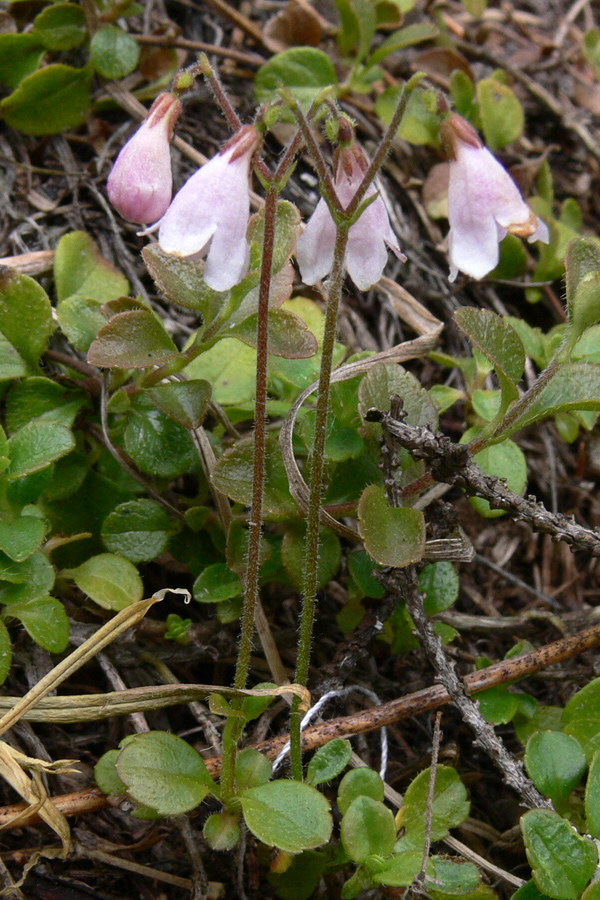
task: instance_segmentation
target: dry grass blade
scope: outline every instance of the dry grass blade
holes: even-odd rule
[[[23,819],[35,813],[54,830],[61,840],[63,849],[61,856],[66,857],[70,848],[70,830],[65,816],[52,804],[45,791],[39,772],[34,772],[31,778],[24,770],[13,749],[6,742],[0,741],[0,774],[23,798],[30,805],[23,815]]]
[[[121,611],[102,627],[89,639],[56,666],[43,678],[0,719],[0,735],[16,724],[25,713],[35,707],[37,703],[89,660],[126,630],[141,620],[147,611],[159,598],[154,596],[149,599],[140,601]]]
[[[188,684],[167,684],[116,691],[95,695],[71,695],[40,698],[19,716],[28,721],[68,724],[93,721],[150,710],[206,699],[215,694],[219,694],[225,697],[248,697],[297,695],[301,701],[301,710],[306,712],[310,706],[311,698],[308,689],[296,684],[287,684],[274,688],[239,690],[234,688],[216,685]],[[17,697],[0,697],[0,709],[9,709],[3,718],[7,718],[22,703]]]

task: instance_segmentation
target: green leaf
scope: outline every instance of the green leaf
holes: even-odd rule
[[[575,694],[566,705],[563,711],[562,722],[563,730],[577,739],[583,748],[589,764],[591,762],[597,749],[600,749],[600,678],[596,678]]]
[[[600,409],[600,365],[585,362],[563,363],[529,409],[507,429],[502,434],[512,434],[520,429],[541,419],[556,415],[559,412]]]
[[[124,436],[124,446],[126,451],[142,471],[152,475],[175,478],[189,471],[197,462],[196,450],[188,431],[160,410],[155,408],[141,408],[132,410],[128,418]]]
[[[519,397],[516,386],[522,377],[526,360],[524,348],[518,335],[511,325],[490,311],[464,307],[455,312],[455,319],[458,325],[471,341],[487,358],[493,366],[501,386],[505,404]]]
[[[311,47],[294,47],[275,55],[257,71],[254,84],[256,98],[259,104],[279,99],[279,88],[283,86],[289,89],[293,95],[303,106],[308,107],[324,87],[338,84],[337,76],[332,62],[329,56],[321,50]]]
[[[118,775],[116,768],[116,762],[119,756],[120,751],[117,749],[112,749],[103,754],[94,767],[94,776],[97,784],[101,791],[109,796],[119,796],[126,793],[127,787],[121,780]]]
[[[501,407],[501,392],[496,390],[488,389],[484,390],[480,389],[475,389],[471,396],[471,403],[476,414],[486,422],[492,421],[498,413]]]
[[[245,697],[242,704],[242,711],[247,722],[257,718],[266,710],[273,701],[274,696],[253,696]],[[269,689],[277,687],[277,685],[271,682],[267,682],[254,685],[253,690]]]
[[[585,32],[582,48],[585,56],[589,63],[593,66],[597,78],[600,79],[600,30],[597,28],[591,28]]]
[[[101,301],[76,294],[67,298],[58,305],[56,312],[58,322],[63,333],[76,350],[86,354],[99,331],[106,323],[106,319],[101,310]]]
[[[304,583],[304,574],[306,563],[306,529],[303,523],[286,528],[281,548],[281,560],[294,586],[298,591],[302,590]],[[342,557],[341,545],[338,537],[331,529],[323,528],[320,531],[320,538],[317,571],[317,591],[322,590],[335,576],[340,568]]]
[[[12,661],[12,649],[10,637],[8,630],[2,620],[0,620],[0,685],[3,684],[7,677],[11,667]]]
[[[369,857],[374,855],[384,857],[388,856],[393,850],[396,838],[396,827],[393,812],[381,802],[364,795],[355,798],[350,805],[343,817],[340,828],[341,839],[345,850],[352,860],[358,864],[366,862]]]
[[[417,145],[428,145],[439,147],[439,113],[437,107],[437,98],[433,91],[421,89],[412,92],[407,104],[406,110],[398,130],[398,137]],[[402,88],[399,84],[385,90],[375,101],[375,111],[385,125],[389,125],[397,106]]]
[[[256,838],[266,844],[294,853],[320,846],[329,840],[332,829],[332,819],[328,800],[313,787],[305,783],[292,780],[276,780],[245,791],[240,796],[245,823]]]
[[[210,349],[199,356],[185,368],[185,372],[190,378],[203,379],[212,384],[212,394],[214,401],[222,405],[238,405],[252,401],[255,394],[256,370],[256,351],[235,339],[222,339]]]
[[[173,524],[165,510],[152,500],[142,498],[120,504],[104,521],[101,534],[103,542],[110,552],[122,555],[133,563],[153,560],[165,550],[171,537],[175,531]]]
[[[401,568],[416,562],[422,558],[425,548],[425,523],[423,513],[419,510],[407,507],[395,508],[389,505],[383,488],[372,484],[363,491],[358,507],[359,531],[368,553],[381,565]]]
[[[40,597],[48,593],[54,587],[55,579],[54,569],[46,556],[41,552],[37,552],[21,563],[15,563],[8,569],[3,564],[2,579],[13,583],[0,586],[0,602],[9,605],[14,603],[26,601]],[[7,559],[4,555],[3,559],[5,563]]]
[[[204,326],[211,324],[228,293],[216,292],[207,286],[202,276],[203,268],[197,261],[171,256],[163,252],[157,243],[145,247],[141,253],[150,274],[159,288],[169,300],[183,307],[199,311],[202,317]]]
[[[211,849],[219,851],[226,851],[234,849],[241,839],[241,831],[237,816],[224,811],[210,815],[206,821],[203,828],[203,836]]]
[[[70,453],[75,448],[75,440],[70,429],[51,420],[37,419],[25,425],[12,435],[9,441],[9,454],[11,461],[8,477],[9,481],[13,481],[26,475],[42,470],[58,459]]]
[[[216,563],[205,568],[195,581],[193,587],[193,596],[196,601],[202,603],[216,603],[236,597],[243,593],[243,585],[238,575],[230,570],[226,563]]]
[[[516,735],[521,743],[525,746],[532,734],[538,731],[545,730],[561,731],[563,708],[556,706],[539,705],[533,714],[528,717],[526,713],[517,716],[514,723]],[[523,713],[522,709],[519,713]]]
[[[87,31],[84,9],[74,3],[55,3],[47,7],[38,14],[34,20],[33,34],[46,49],[53,51],[64,51],[72,49],[82,44],[86,37]]]
[[[25,376],[30,373],[30,369],[18,352],[0,331],[0,383]]]
[[[377,26],[377,16],[374,4],[368,0],[335,0],[341,20],[341,26],[337,34],[337,40],[340,51],[343,55],[348,55],[355,51],[355,62],[359,62],[368,54]]]
[[[11,89],[15,89],[22,80],[37,69],[45,51],[37,35],[30,33],[16,34],[5,33],[0,35],[0,82]]]
[[[12,434],[34,419],[40,418],[47,422],[52,421],[60,425],[70,426],[78,410],[86,398],[84,394],[75,394],[69,391],[62,385],[48,378],[36,375],[13,384],[6,395],[6,423],[8,432]]]
[[[463,897],[472,897],[476,889],[481,883],[481,873],[475,864],[465,860],[434,855],[429,859],[426,872],[425,890],[434,890],[436,898]]]
[[[106,553],[93,556],[76,568],[63,570],[61,575],[74,580],[77,587],[103,608],[119,611],[142,599],[143,595],[143,584],[136,568],[130,561],[120,556]]]
[[[112,79],[121,79],[132,73],[138,65],[140,54],[139,46],[133,37],[125,32],[119,26],[108,24],[100,28],[93,36],[90,47],[91,55],[91,61],[98,73],[105,78]]]
[[[199,427],[203,422],[211,396],[211,386],[208,381],[201,379],[194,379],[183,382],[174,382],[159,385],[146,391],[147,395],[155,405],[170,417],[187,429],[194,429]]]
[[[114,315],[99,331],[88,352],[88,363],[101,367],[126,368],[145,368],[162,363],[177,356],[179,351],[162,324],[152,312],[144,310],[132,310]]]
[[[442,765],[438,767],[436,776],[431,833],[432,842],[444,838],[450,829],[459,825],[469,816],[470,805],[466,790],[457,772],[451,767]],[[409,850],[420,846],[424,843],[426,814],[430,779],[430,768],[419,774],[410,784],[405,794],[404,803],[397,816],[397,824],[399,828],[404,827],[406,833],[402,841]]]
[[[585,793],[585,811],[588,829],[592,836],[596,838],[600,838],[600,750],[594,754],[591,762],[587,779]]]
[[[522,134],[524,123],[524,113],[520,102],[510,87],[492,77],[479,81],[477,85],[477,94],[483,131],[486,143],[493,152],[503,148],[518,138]]]
[[[307,781],[314,786],[333,780],[346,768],[352,755],[352,747],[349,740],[337,738],[328,742],[315,753],[309,763],[307,773]]]
[[[376,883],[392,886],[402,887],[411,885],[414,880],[421,870],[423,859],[423,850],[405,850],[398,853],[394,853],[383,870],[374,874],[373,878]]]
[[[59,303],[75,294],[104,303],[129,293],[129,282],[115,266],[101,255],[90,235],[82,231],[75,231],[62,237],[57,247],[54,262],[54,279]]]
[[[512,721],[519,710],[519,699],[517,695],[510,691],[504,686],[493,687],[481,692],[477,696],[481,713],[486,720],[492,724],[505,724]]]
[[[39,547],[45,536],[47,528],[44,521],[34,516],[23,515],[10,523],[0,521],[0,549],[12,560],[20,562],[30,557]]]
[[[566,295],[569,317],[573,318],[573,305],[576,293],[583,280],[588,276],[592,275],[597,277],[600,273],[600,246],[597,241],[583,237],[572,240],[567,246],[565,258],[566,280]]]
[[[40,646],[50,652],[59,653],[63,652],[68,644],[69,636],[69,621],[63,605],[60,601],[49,595],[44,595],[12,603],[8,608],[8,613],[19,619],[32,639]]]
[[[403,401],[403,410],[406,414],[406,421],[409,425],[426,427],[434,431],[438,428],[439,418],[437,408],[429,394],[415,377],[400,366],[382,363],[372,368],[361,380],[358,393],[360,414],[363,421],[363,426],[369,434],[378,439],[381,434],[381,426],[367,421],[366,414],[370,408],[375,408],[383,412],[389,411],[391,403],[390,398],[393,393],[399,395]]]
[[[280,309],[270,311],[269,315],[268,336],[268,348],[270,354],[289,359],[299,359],[313,357],[317,353],[318,347],[316,338],[299,316],[287,310]],[[238,324],[232,327],[225,325],[224,329],[229,337],[235,337],[252,347],[256,347],[257,339],[258,314],[253,314]]]
[[[278,896],[282,900],[310,900],[313,896],[327,865],[327,855],[323,852],[309,850],[292,857],[291,866],[283,873],[269,873],[267,877],[270,884],[274,885]]]
[[[439,30],[433,22],[424,21],[401,28],[395,31],[387,38],[382,43],[369,58],[367,64],[369,66],[376,65],[392,53],[405,48],[434,38],[439,34]]]
[[[507,486],[515,493],[522,495],[527,484],[527,463],[523,452],[518,445],[510,439],[505,439],[501,443],[490,445],[474,455],[473,459],[485,474],[492,475],[506,480]],[[505,514],[502,510],[491,510],[488,501],[478,497],[470,498],[471,504],[479,513],[487,518],[495,518]],[[474,435],[470,429],[463,436],[462,440],[470,440]]]
[[[535,881],[531,879],[520,887],[512,896],[511,900],[548,900],[548,895],[541,892],[537,887]]]
[[[272,762],[255,748],[247,747],[237,753],[235,764],[235,774],[237,789],[241,791],[267,783],[271,777],[272,771]]]
[[[252,488],[254,464],[254,446],[252,438],[242,438],[223,454],[214,468],[212,477],[213,483],[218,489],[237,502],[250,506],[252,498]],[[289,517],[298,515],[297,506],[290,493],[288,480],[278,440],[273,435],[267,439],[266,458],[265,489],[263,502],[264,512],[271,515]]]
[[[190,811],[199,805],[209,792],[214,792],[215,785],[200,754],[184,740],[171,733],[156,731],[136,735],[120,752],[117,762],[117,771],[120,778],[127,786],[129,794],[138,802],[148,806],[164,816],[178,815]]]
[[[272,269],[273,273],[280,272],[288,262],[295,249],[301,230],[301,217],[298,208],[291,202],[280,199],[277,203],[275,225],[275,234]],[[256,242],[262,248],[264,243],[265,207],[251,218],[248,229],[248,242]]]
[[[580,743],[574,737],[555,731],[548,730],[534,733],[527,743],[524,763],[527,771],[537,788],[556,803],[558,809],[564,807],[569,794],[577,786],[587,766],[587,760]]]
[[[366,796],[380,802],[384,800],[385,787],[383,781],[378,773],[367,767],[362,766],[350,770],[342,779],[339,786],[337,796],[337,802],[340,812],[344,815],[357,797]]]
[[[381,583],[374,577],[374,573],[378,568],[369,555],[364,551],[356,551],[347,556],[347,561],[348,569],[351,576],[355,583],[365,596],[380,600],[385,594],[385,589]]]
[[[577,900],[595,871],[598,859],[598,851],[594,842],[581,836],[571,824],[555,812],[548,810],[537,809],[528,811],[521,817],[520,822],[528,860],[532,869],[533,878],[539,890],[558,900]]]
[[[54,330],[51,305],[47,294],[39,284],[27,275],[18,274],[15,269],[5,268],[0,272],[0,330],[6,338],[16,349],[24,360],[35,369],[41,355],[45,350],[50,336]]]
[[[90,105],[90,93],[92,72],[89,67],[80,69],[61,64],[53,64],[40,69],[22,80],[17,89],[0,103],[0,109],[7,124],[26,134],[37,135],[54,134],[77,127],[85,121]]]
[[[457,112],[466,117],[471,113],[475,96],[475,86],[468,74],[460,69],[456,69],[451,73],[450,80],[450,92]]]
[[[448,561],[440,561],[425,565],[419,576],[419,588],[425,594],[424,603],[424,608],[427,615],[431,616],[443,611],[452,606],[458,597],[459,589],[459,579],[453,564]]]

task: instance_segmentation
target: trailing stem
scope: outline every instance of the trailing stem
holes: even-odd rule
[[[324,455],[327,427],[333,354],[336,336],[338,314],[345,271],[345,254],[348,237],[349,223],[338,226],[334,256],[334,264],[327,293],[327,307],[322,349],[322,354],[316,415],[314,443],[311,464],[311,473],[305,551],[306,563],[304,579],[304,590],[295,678],[295,682],[304,686],[307,682],[316,602],[319,542],[319,528],[324,466]],[[291,727],[291,757],[293,778],[302,781],[302,767],[300,726],[301,716],[298,710],[298,703],[295,699],[292,706]]]

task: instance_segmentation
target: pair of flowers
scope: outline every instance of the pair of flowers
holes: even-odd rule
[[[204,279],[216,291],[227,291],[245,276],[249,262],[249,248],[246,236],[249,213],[249,178],[252,158],[261,140],[253,126],[244,126],[223,149],[188,180],[172,200],[172,180],[169,143],[182,105],[173,94],[162,94],[155,102],[146,121],[120,152],[108,180],[109,199],[125,219],[141,224],[157,223],[159,244],[166,253],[184,257],[205,258]],[[459,270],[475,278],[482,278],[498,264],[499,242],[509,232],[533,241],[549,242],[549,229],[528,207],[509,174],[484,146],[471,124],[454,113],[441,124],[442,137],[451,161],[448,193],[450,280],[454,280]],[[389,249],[403,258],[381,197],[376,196],[350,229],[345,261],[348,274],[360,290],[367,290],[381,278]],[[304,283],[312,285],[326,276],[333,266],[336,227],[326,202],[322,197],[299,240],[296,255]],[[334,183],[340,201],[346,208],[358,189],[369,161],[356,143],[339,150]],[[374,185],[370,185],[365,200],[377,195]]]

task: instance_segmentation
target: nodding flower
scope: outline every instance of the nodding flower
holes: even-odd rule
[[[375,198],[363,211],[357,221],[350,227],[345,258],[345,264],[350,277],[359,290],[366,291],[380,279],[387,261],[387,249],[391,249],[400,259],[404,259],[391,226],[386,208],[374,185],[370,184],[364,199]],[[333,266],[336,235],[336,226],[325,199],[321,198],[298,242],[296,255],[303,281],[312,286],[331,272]],[[358,144],[352,143],[337,150],[334,187],[341,204],[346,208],[358,190],[369,164],[366,154]]]
[[[459,271],[480,280],[497,266],[499,259],[499,242],[509,233],[534,241],[549,242],[550,236],[546,223],[537,217],[524,200],[518,188],[508,173],[484,145],[474,128],[460,115],[453,113],[445,119],[440,128],[442,139],[450,159],[450,167],[448,197],[450,281],[454,281]]]
[[[170,143],[175,125],[181,110],[181,103],[172,93],[162,93],[154,102],[147,117],[141,126],[121,150],[110,173],[107,183],[108,196],[115,209],[127,220],[140,224],[149,225],[161,218],[168,209],[172,196],[172,181]]]
[[[261,140],[259,132],[250,125],[241,128],[218,154],[201,167],[183,186],[176,195],[159,225],[158,240],[163,251],[174,256],[206,259],[203,276],[208,286],[217,291],[226,291],[241,281],[248,271],[250,250],[246,235],[250,212],[249,177],[252,158]]]

